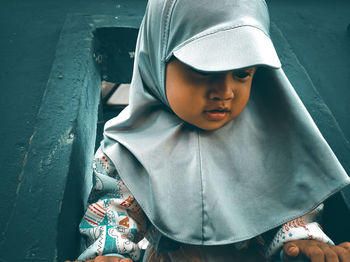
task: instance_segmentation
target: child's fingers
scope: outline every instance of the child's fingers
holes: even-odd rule
[[[297,245],[296,246],[293,242],[289,242],[285,244],[283,248],[284,258],[287,262],[288,261],[288,257],[292,257],[295,258],[299,255],[300,251]]]
[[[297,241],[292,241],[285,244],[283,251],[285,261],[292,261],[293,259],[305,257],[309,259],[313,262],[350,262],[350,242],[345,242],[337,246],[329,245],[325,243],[314,240],[295,240]]]
[[[325,262],[325,255],[324,250],[323,250],[319,247],[316,245],[315,245],[308,247],[304,248],[303,246],[302,251],[302,253],[313,262]],[[331,260],[330,260],[329,262],[336,262]],[[328,262],[328,260],[326,261]]]
[[[333,248],[337,254],[339,258],[340,262],[350,262],[350,244],[349,242],[345,242],[335,246],[333,246]]]
[[[337,246],[333,246],[332,248],[336,253],[340,262],[350,262],[350,249],[346,249],[344,248],[339,245]]]
[[[327,251],[328,254],[329,252],[329,260],[326,260],[326,255],[324,251],[324,248],[319,246],[318,244],[322,242],[320,242],[311,240],[297,240],[286,243],[283,249],[284,256],[284,260],[287,261],[292,261],[296,259],[296,258],[300,259],[301,258],[307,258],[313,262],[339,262],[339,261],[332,259],[335,257],[332,255],[336,253]]]
[[[329,246],[329,248],[326,247],[322,249],[323,253],[324,253],[325,261],[334,262],[341,262],[339,254],[338,255],[336,248],[335,250],[334,246]]]
[[[338,246],[350,251],[350,242],[344,242],[338,245]]]

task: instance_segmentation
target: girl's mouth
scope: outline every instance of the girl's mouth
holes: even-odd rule
[[[224,110],[217,109],[216,110],[212,110],[204,111],[204,113],[205,117],[209,120],[217,121],[222,120],[226,117],[229,112],[229,110],[223,109]]]

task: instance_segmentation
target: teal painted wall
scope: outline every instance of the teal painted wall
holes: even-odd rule
[[[350,135],[350,105],[349,101],[350,95],[350,34],[347,28],[350,26],[350,1],[330,1],[326,0],[318,1],[311,0],[305,1],[300,0],[288,1],[268,0],[272,20],[276,22],[286,38],[299,61],[308,73],[312,82],[335,117],[345,136],[349,141]]]

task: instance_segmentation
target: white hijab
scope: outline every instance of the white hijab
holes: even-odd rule
[[[262,0],[150,0],[140,29],[137,43],[129,106],[118,116],[106,123],[102,148],[115,165],[119,174],[138,202],[153,225],[165,236],[183,243],[205,245],[227,244],[249,239],[310,211],[331,195],[346,186],[350,180],[317,128],[283,72],[269,37],[269,19],[266,3]],[[207,71],[231,70],[251,66],[261,66],[254,77],[251,97],[247,106],[239,117],[215,131],[203,131],[186,123],[175,115],[169,108],[165,93],[165,65],[172,56],[197,69]]]

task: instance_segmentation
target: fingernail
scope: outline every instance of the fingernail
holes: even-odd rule
[[[296,247],[292,246],[293,247],[289,247],[287,252],[289,253],[293,253],[296,252]]]
[[[287,251],[288,255],[291,256],[296,256],[298,253],[298,248],[296,247],[289,247]]]

